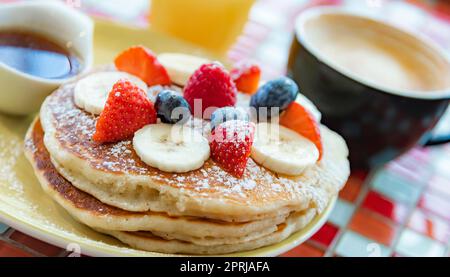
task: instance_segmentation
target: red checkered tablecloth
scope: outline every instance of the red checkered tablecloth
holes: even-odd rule
[[[431,147],[417,147],[376,172],[354,171],[343,190],[339,193],[339,199],[327,223],[308,241],[281,256],[449,256],[450,236],[450,157],[450,144]],[[249,21],[242,35],[228,53],[228,57],[232,62],[250,58],[260,63],[266,79],[284,73],[292,35],[294,18],[306,7],[313,5],[345,5],[352,9],[359,9],[384,16],[389,20],[427,35],[450,51],[450,3],[446,1],[420,1],[416,0],[402,1],[372,0],[360,1],[327,0],[317,1],[261,0],[256,2],[251,12]],[[94,15],[129,22],[145,27],[147,23],[148,0],[135,0],[133,6],[126,0],[95,1],[89,0],[67,0],[66,3]],[[67,256],[69,252],[35,239],[0,223],[0,256]]]

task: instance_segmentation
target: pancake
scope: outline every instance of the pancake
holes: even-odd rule
[[[76,80],[62,86],[49,96],[42,105],[39,118],[32,124],[27,134],[25,151],[45,192],[78,221],[100,232],[108,234],[137,249],[167,253],[202,254],[223,254],[253,249],[279,242],[304,227],[327,207],[331,198],[335,196],[345,183],[349,175],[348,150],[344,140],[338,135],[324,126],[320,125],[323,147],[323,155],[321,160],[304,171],[302,175],[293,177],[275,173],[257,164],[250,157],[243,178],[236,178],[225,171],[212,160],[208,159],[200,169],[184,173],[174,173],[164,172],[147,165],[140,160],[133,148],[131,140],[126,140],[115,143],[103,144],[96,143],[92,139],[98,117],[79,109],[73,102]],[[199,130],[206,136],[210,133],[208,121],[192,118],[186,124]],[[148,89],[149,98],[153,97],[164,87],[156,86]],[[248,106],[248,100],[240,94],[238,106]],[[104,66],[94,72],[115,70]]]
[[[35,120],[28,132],[25,141],[25,154],[32,165],[43,189],[61,206],[79,221],[93,228],[105,228],[120,231],[156,231],[169,234],[175,233],[181,236],[189,236],[198,238],[211,237],[241,237],[276,229],[277,225],[285,221],[287,214],[279,217],[259,221],[236,223],[224,222],[206,219],[182,216],[183,217],[171,217],[164,213],[150,212],[132,212],[120,209],[103,203],[92,196],[78,189],[57,172],[43,143],[43,132],[39,120]]]
[[[129,245],[134,248],[148,251],[170,253],[180,253],[206,255],[213,255],[237,252],[250,250],[277,243],[289,237],[290,235],[303,228],[314,218],[315,213],[311,211],[292,214],[285,223],[278,225],[278,229],[274,232],[266,236],[253,240],[235,244],[227,244],[211,246],[200,245],[177,240],[166,240],[147,232],[124,232],[104,230],[99,230],[99,231],[110,235]]]
[[[112,235],[125,243],[142,250],[169,253],[207,254],[220,254],[253,249],[262,246],[278,242],[307,225],[314,217],[316,213],[313,208],[303,212],[294,213],[285,218],[269,220],[275,225],[253,232],[244,232],[251,230],[259,222],[245,223],[237,223],[221,222],[189,217],[174,218],[160,213],[148,212],[131,212],[123,210],[104,204],[90,195],[74,187],[62,176],[57,172],[43,143],[43,132],[39,120],[35,120],[28,131],[25,141],[25,154],[31,163],[44,190],[76,219],[100,232]],[[141,226],[147,223],[164,231],[150,232],[138,231],[134,232],[117,230],[114,226]],[[190,234],[184,231],[196,230]],[[208,232],[200,232],[205,228]],[[235,236],[229,237],[220,235],[231,235]],[[241,235],[236,236],[234,231]]]
[[[42,107],[40,115],[45,134],[44,143],[52,158],[59,173],[69,180],[72,185],[109,205],[130,211],[143,212],[147,211],[162,212],[172,216],[196,216],[231,222],[246,222],[277,217],[293,212],[313,209],[318,213],[322,212],[332,197],[341,189],[349,175],[348,151],[343,138],[321,125],[324,148],[323,159],[300,176],[292,177],[280,175],[268,170],[249,159],[244,175],[240,180],[222,170],[211,158],[200,169],[185,173],[174,173],[162,172],[143,163],[136,154],[130,140],[109,144],[99,144],[91,140],[97,118],[74,106],[73,91],[75,83],[69,83],[61,87],[48,97]]]

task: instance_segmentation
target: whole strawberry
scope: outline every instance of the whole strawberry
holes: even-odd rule
[[[209,64],[204,64],[192,74],[184,89],[184,98],[187,100],[193,111],[195,116],[205,118],[209,118],[214,110],[212,107],[217,108],[228,106],[235,106],[237,90],[233,81],[228,73],[220,64],[214,63]],[[201,100],[201,115],[197,114],[200,111],[197,103],[196,99]],[[206,108],[211,108],[206,113],[205,112]]]
[[[147,124],[156,123],[157,116],[152,102],[148,99],[146,93],[128,80],[121,79],[115,84],[110,92],[105,106],[96,124],[96,130],[93,136],[93,140],[101,143],[114,142],[126,139],[131,138],[135,132]]]
[[[238,120],[230,120],[232,121],[227,121],[221,124],[214,129],[211,135],[210,145],[211,157],[216,162],[226,171],[239,178],[242,177],[245,170],[248,159],[251,153],[251,149],[253,142],[255,129],[255,125],[250,122]]]

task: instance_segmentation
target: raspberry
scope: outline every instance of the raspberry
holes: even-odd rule
[[[141,89],[127,80],[122,79],[115,84],[110,92],[105,106],[96,124],[96,131],[93,136],[93,140],[101,143],[110,142],[114,142],[127,139],[133,136],[135,132],[147,124],[156,123],[156,112],[152,103],[147,97],[145,92]]]
[[[211,134],[210,147],[212,159],[216,162],[226,171],[239,178],[242,177],[245,170],[248,159],[251,153],[251,147],[253,143],[255,129],[255,125],[253,123],[239,120],[231,120],[223,123],[216,127]]]
[[[205,110],[210,107],[219,108],[227,106],[234,106],[236,102],[237,89],[229,74],[225,70],[222,66],[215,63],[201,65],[202,66],[193,73],[184,89],[184,97],[188,102],[194,112],[194,116],[200,116],[196,114],[197,109],[194,105],[194,100],[199,98],[202,102],[202,118],[209,118],[214,109],[209,109],[205,114]]]

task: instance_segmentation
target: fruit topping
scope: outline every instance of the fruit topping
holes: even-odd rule
[[[236,120],[249,121],[249,116],[247,112],[243,108],[229,107],[224,107],[216,110],[212,113],[211,118],[211,128],[212,130],[217,126],[224,122],[232,120]]]
[[[136,132],[133,139],[133,148],[142,161],[151,166],[167,172],[186,172],[200,168],[209,157],[210,153],[210,148],[207,139],[199,132],[192,128],[181,125],[161,124],[150,124]]]
[[[152,102],[147,97],[146,92],[128,80],[122,79],[115,84],[109,94],[104,108],[100,115],[96,124],[96,130],[93,136],[94,141],[103,143],[110,142],[114,142],[126,139],[131,138],[135,132],[144,126],[156,122],[156,113]]]
[[[313,142],[316,146],[319,151],[319,160],[322,158],[323,149],[320,131],[319,125],[314,117],[310,112],[297,102],[292,102],[288,107],[280,116],[279,121],[280,125],[284,126],[294,131]]]
[[[246,63],[243,63],[236,66],[238,67],[233,68],[230,73],[231,77],[235,83],[238,91],[245,93],[252,94],[256,92],[258,88],[261,74],[261,71],[258,65],[255,65]]]
[[[286,77],[282,77],[277,79],[269,81],[259,88],[256,94],[251,97],[250,104],[251,107],[255,108],[259,119],[260,120],[268,119],[272,117],[278,116],[280,112],[286,109],[290,103],[292,103],[296,98],[299,92],[298,87],[294,81]]]
[[[160,62],[166,69],[172,81],[178,85],[182,86],[186,85],[191,75],[202,65],[210,62],[209,60],[199,57],[185,54],[177,53],[163,53],[157,56]]]
[[[295,101],[301,105],[311,113],[314,117],[317,122],[320,122],[321,120],[321,113],[311,100],[310,100],[305,96],[303,94],[299,93]]]
[[[80,108],[92,114],[99,115],[102,111],[106,103],[110,91],[111,91],[114,84],[121,79],[127,79],[145,91],[147,90],[147,85],[136,76],[124,72],[114,71],[107,72],[100,72],[89,75],[78,81],[74,89],[74,103]]]
[[[191,114],[191,110],[189,105],[185,99],[180,95],[173,91],[169,90],[164,90],[157,94],[155,104],[155,108],[158,116],[163,123],[168,123],[172,124],[179,123],[183,124],[190,118]]]
[[[264,122],[257,124],[256,129],[255,141],[253,143],[251,155],[254,161],[275,172],[288,175],[299,175],[310,166],[315,164],[319,156],[319,153],[316,147],[311,141],[292,130],[277,124]]]
[[[171,81],[167,72],[165,68],[161,65],[157,59],[156,55],[149,49],[145,47],[141,46],[134,46],[129,48],[120,54],[116,57],[114,62],[117,69],[131,74],[137,76],[145,82],[146,82],[148,86],[159,85],[170,85]]]
[[[212,131],[210,143],[211,157],[216,162],[226,171],[238,178],[242,177],[245,170],[248,159],[251,153],[251,148],[253,141],[255,127],[253,123],[239,120],[233,120],[231,121],[227,121],[219,125]]]
[[[235,85],[227,71],[219,64],[215,63],[203,64],[189,79],[187,84],[184,89],[184,96],[190,105],[191,109],[193,110],[194,116],[201,118],[209,118],[214,110],[221,107],[234,106],[236,102],[236,98],[237,90]]]

